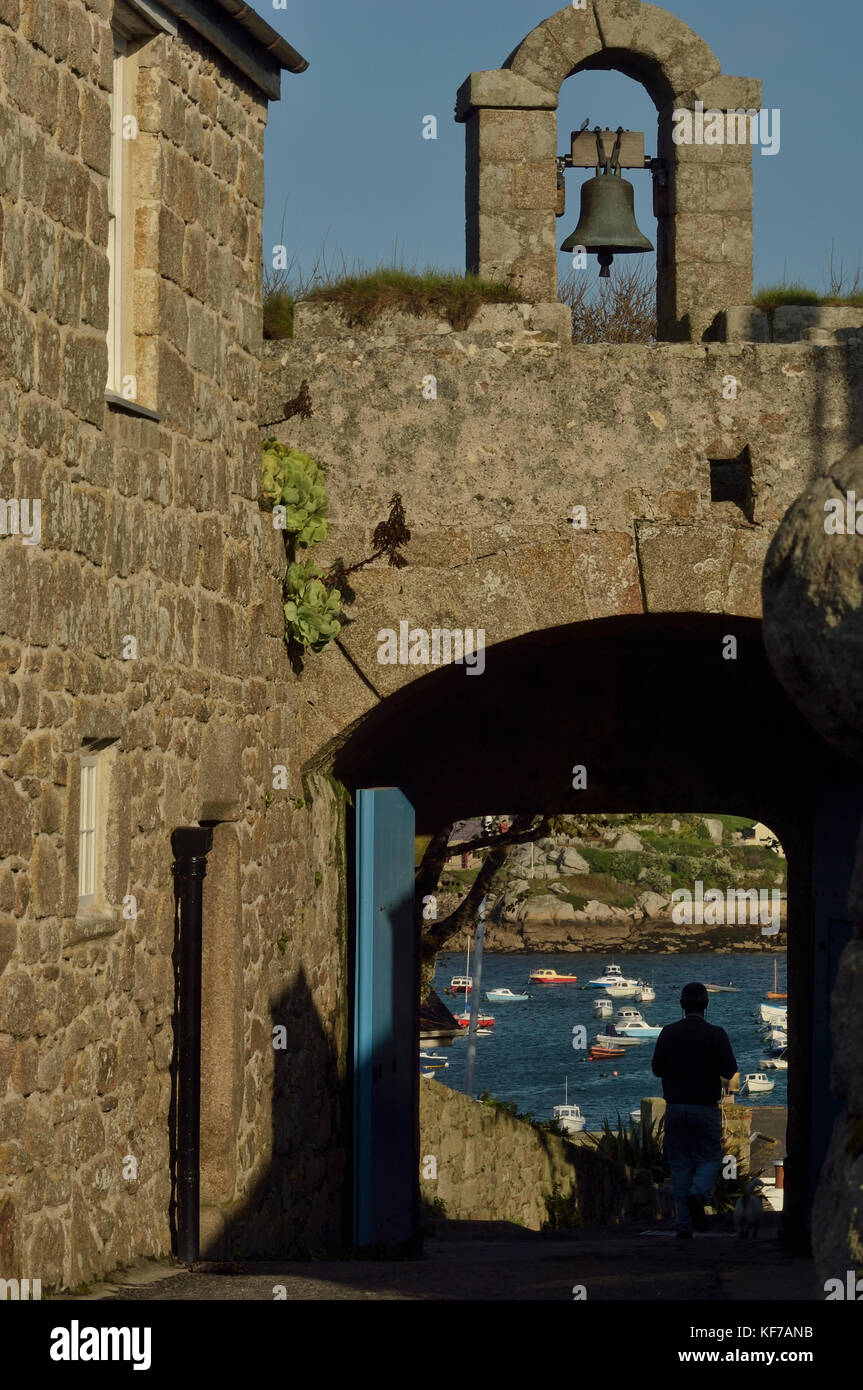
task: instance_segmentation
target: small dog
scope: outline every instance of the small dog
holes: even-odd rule
[[[751,1234],[753,1238],[757,1238],[763,1209],[763,1205],[761,1197],[762,1182],[758,1177],[749,1182],[743,1195],[737,1200],[734,1211],[734,1224],[739,1239],[745,1239]]]

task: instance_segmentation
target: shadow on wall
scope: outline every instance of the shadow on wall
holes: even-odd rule
[[[252,1023],[252,1053],[273,1050],[271,1118],[266,1130],[254,1131],[251,1121],[261,1109],[256,1090],[266,1082],[252,1080],[253,1069],[246,1065],[244,1101],[238,1143],[243,1170],[255,1174],[229,1204],[201,1204],[201,1259],[209,1261],[243,1258],[304,1258],[346,1246],[349,1187],[347,1125],[347,1078],[323,1027],[303,968],[272,1008],[272,1028],[268,1036],[260,1023]]]

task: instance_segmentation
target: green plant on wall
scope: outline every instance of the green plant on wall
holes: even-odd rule
[[[286,632],[301,647],[318,652],[340,631],[341,624],[339,620],[341,597],[337,589],[328,589],[321,573],[312,562],[292,562],[288,568],[284,584]]]
[[[327,538],[329,523],[326,517],[328,502],[323,470],[308,454],[281,444],[274,439],[267,439],[262,445],[262,495],[271,508],[284,507],[283,521],[285,534],[303,549]]]
[[[349,566],[339,559],[326,575],[309,559],[298,561],[297,548],[307,550],[329,535],[328,499],[323,468],[309,455],[269,437],[262,445],[261,506],[277,514],[277,525],[282,532],[288,563],[283,586],[286,643],[296,653],[319,652],[341,631],[341,603],[353,598],[347,578],[354,572],[383,557],[391,567],[400,568],[407,563],[401,552],[410,539],[400,495],[393,494],[388,515],[373,531],[373,554]]]

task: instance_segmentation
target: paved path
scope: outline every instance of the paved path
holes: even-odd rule
[[[277,1296],[292,1300],[516,1300],[573,1301],[573,1286],[584,1286],[588,1301],[625,1300],[654,1301],[823,1301],[811,1260],[792,1257],[780,1248],[770,1229],[756,1242],[740,1242],[730,1234],[708,1234],[677,1243],[670,1232],[643,1233],[613,1228],[541,1233],[466,1224],[426,1241],[423,1258],[400,1261],[357,1261],[257,1262],[227,1267],[232,1272],[168,1272],[168,1267],[150,1263],[146,1271],[128,1274],[123,1285],[100,1286],[90,1297],[111,1296],[117,1300],[226,1301],[273,1301]]]

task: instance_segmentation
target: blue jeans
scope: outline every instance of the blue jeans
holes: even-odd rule
[[[690,1230],[692,1224],[686,1201],[687,1196],[696,1195],[706,1202],[711,1198],[722,1164],[721,1119],[718,1107],[668,1103],[665,1114],[665,1142],[677,1214],[676,1223],[678,1229]]]

